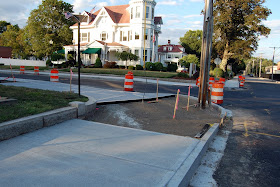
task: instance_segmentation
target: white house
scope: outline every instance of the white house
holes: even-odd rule
[[[156,4],[155,0],[131,0],[128,5],[106,6],[91,14],[91,13],[85,11],[81,14],[85,16],[85,18],[81,24],[80,31],[81,55],[82,63],[86,65],[94,64],[97,57],[99,57],[103,64],[107,61],[115,61],[119,65],[125,65],[125,62],[119,61],[116,57],[116,52],[127,51],[139,56],[139,60],[128,64],[129,65],[143,64],[144,50],[144,42],[145,44],[145,57],[146,61],[158,61],[158,53],[157,55],[158,47],[158,37],[161,32],[162,18],[153,16]],[[78,39],[78,24],[75,24],[70,27],[73,31],[73,45],[64,46],[66,55],[69,53],[77,53]],[[145,41],[143,40],[145,35]],[[146,11],[145,8],[145,3],[146,5]]]
[[[183,46],[179,45],[177,45],[171,44],[170,40],[168,40],[168,44],[167,45],[163,45],[159,47],[158,52],[158,56],[159,61],[164,65],[167,66],[167,64],[173,63],[177,64],[178,68],[181,68],[181,64],[179,63],[179,59],[183,58],[182,57],[187,55],[187,53],[185,53],[185,49]]]

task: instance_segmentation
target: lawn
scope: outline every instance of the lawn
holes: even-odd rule
[[[17,103],[8,105],[6,104],[0,104],[0,123],[2,122],[11,120],[23,117],[40,113],[60,108],[68,106],[68,103],[72,101],[78,101],[87,102],[88,98],[81,96],[80,98],[77,94],[66,92],[62,92],[50,91],[35,89],[26,88],[0,85],[0,97],[6,97],[10,98],[17,99]]]
[[[10,66],[4,65],[0,65],[0,69],[10,69]],[[34,66],[25,66],[25,70],[34,70]],[[39,67],[40,70],[48,70],[52,68],[46,67]],[[20,66],[12,66],[12,70],[13,69],[19,70],[20,68]]]

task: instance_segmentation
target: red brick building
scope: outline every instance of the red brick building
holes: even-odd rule
[[[12,56],[12,49],[13,48],[9,47],[0,46],[0,58],[11,58]]]

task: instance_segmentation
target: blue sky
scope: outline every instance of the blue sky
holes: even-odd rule
[[[157,4],[155,12],[155,15],[163,17],[162,33],[159,39],[159,44],[166,44],[167,40],[171,40],[171,43],[178,44],[180,38],[189,30],[193,30],[202,29],[203,23],[203,16],[201,15],[201,11],[204,7],[204,0],[156,0]],[[276,0],[269,0],[264,4],[273,12],[264,23],[267,27],[271,28],[271,33],[268,38],[260,37],[259,47],[254,56],[258,57],[261,53],[264,58],[272,59],[273,51],[274,50],[268,47],[280,47],[280,13],[279,8],[280,2]],[[0,20],[4,20],[12,23],[13,24],[17,24],[21,27],[25,26],[26,22],[31,10],[38,7],[42,0],[16,0],[2,1],[0,2]],[[82,12],[83,10],[90,11],[93,6],[97,5],[97,9],[103,6],[110,6],[115,5],[128,4],[130,0],[103,0],[99,1],[93,0],[64,0],[67,2],[74,5],[74,12]],[[276,53],[275,62],[280,61],[280,49],[276,49]]]

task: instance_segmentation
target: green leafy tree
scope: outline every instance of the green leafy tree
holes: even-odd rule
[[[0,45],[2,46],[11,47],[12,49],[12,53],[13,57],[18,58],[27,58],[29,54],[29,52],[30,46],[29,46],[25,36],[24,34],[24,30],[19,28],[18,25],[8,25],[6,31],[3,32],[0,36]]]
[[[135,61],[139,59],[139,58],[138,56],[134,54],[129,52],[124,51],[122,52],[117,52],[116,55],[119,60],[126,61],[126,70],[128,66],[127,63],[128,59],[130,61],[134,60]]]
[[[185,68],[189,68],[190,64],[190,63],[194,63],[195,64],[199,67],[200,63],[199,64],[199,60],[197,56],[193,54],[190,54],[186,56],[182,56],[184,57],[179,60],[179,61],[181,65],[187,67]]]
[[[26,32],[28,35],[29,41],[32,47],[33,54],[39,58],[45,57],[50,55],[54,51],[61,49],[63,45],[71,44],[72,40],[72,32],[69,27],[75,22],[65,19],[64,12],[73,12],[73,5],[67,3],[60,0],[43,0],[41,5],[37,9],[33,9],[28,19],[28,24],[26,27]],[[52,44],[50,43],[51,39],[53,42]]]
[[[202,35],[203,34],[202,30],[196,30],[194,31],[190,30],[185,33],[184,37],[180,37],[180,44],[185,48],[185,52],[188,54],[195,54],[195,55],[200,57],[201,53]]]
[[[12,25],[8,22],[4,21],[0,21],[0,34],[6,31],[7,30],[7,26],[10,25]]]
[[[218,51],[216,52],[222,56],[222,61],[219,67],[225,71],[226,71],[226,66],[230,58],[238,59],[249,58],[253,52],[257,49],[258,45],[258,37],[262,35],[264,36],[268,36],[271,30],[263,25],[262,21],[267,19],[271,12],[268,8],[264,7],[265,0],[227,0],[229,1],[221,0],[217,0],[214,4],[214,48]]]

